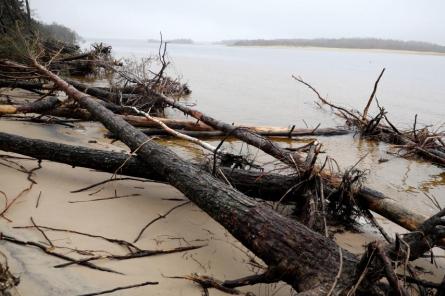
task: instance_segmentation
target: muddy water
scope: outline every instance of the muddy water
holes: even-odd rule
[[[345,124],[326,108],[321,109],[314,103],[315,97],[309,90],[292,79],[291,75],[301,76],[316,87],[321,94],[338,104],[353,108],[363,109],[371,92],[375,80],[382,68],[387,68],[376,94],[380,104],[388,111],[388,116],[398,127],[411,128],[415,113],[422,124],[431,124],[439,128],[445,121],[445,87],[442,80],[445,75],[445,56],[410,53],[360,50],[246,47],[232,47],[217,45],[180,45],[170,44],[169,54],[172,61],[171,74],[180,77],[189,84],[193,92],[188,100],[200,109],[219,119],[238,124],[289,126],[293,125],[314,127],[320,123],[322,128]],[[420,161],[402,159],[391,154],[398,151],[389,145],[367,141],[351,136],[320,138],[329,156],[334,157],[343,169],[351,166],[364,157],[359,167],[368,171],[368,184],[423,214],[429,215],[436,210],[422,192],[435,197],[441,204],[445,205],[445,174],[443,169]],[[135,40],[104,40],[112,45],[116,55],[125,58],[137,58],[157,53],[157,45]],[[182,116],[178,112],[172,111],[170,116]],[[296,142],[280,144],[298,146]],[[388,162],[379,163],[378,159],[388,159]],[[255,148],[250,151],[255,154]]]
[[[379,101],[385,105],[397,124],[407,127],[414,113],[418,113],[423,122],[436,123],[443,119],[445,107],[442,99],[445,91],[439,80],[445,73],[444,57],[396,53],[285,49],[281,48],[232,48],[217,46],[194,46],[172,45],[169,52],[174,62],[173,74],[182,75],[194,92],[188,102],[198,104],[198,108],[224,120],[235,123],[285,126],[293,124],[304,126],[303,120],[313,128],[319,123],[326,127],[343,124],[328,111],[315,108],[312,94],[291,80],[290,74],[299,74],[316,85],[322,93],[328,93],[332,100],[350,106],[362,106],[368,96],[374,80],[383,65],[387,70],[378,93]],[[118,262],[99,260],[97,264],[124,273],[124,276],[73,266],[62,269],[53,268],[59,261],[36,250],[0,242],[0,250],[8,256],[11,269],[23,279],[17,291],[22,295],[77,295],[150,280],[159,281],[159,285],[129,290],[115,295],[200,295],[200,291],[192,282],[166,278],[166,276],[184,276],[194,272],[227,279],[248,275],[257,269],[249,265],[250,254],[219,225],[192,204],[178,209],[149,228],[137,245],[142,248],[162,249],[193,244],[206,244],[202,249],[180,253]],[[14,222],[0,221],[1,231],[28,240],[45,241],[37,231],[13,229],[14,226],[29,225],[31,216],[41,225],[71,229],[123,239],[132,240],[143,225],[180,202],[171,200],[184,198],[178,191],[167,185],[129,181],[110,183],[97,193],[93,190],[77,193],[71,191],[110,178],[108,174],[43,161],[43,168],[34,173],[37,184],[12,207],[7,216]],[[437,211],[423,193],[434,195],[441,204],[445,204],[444,171],[427,163],[399,158],[387,153],[394,150],[390,146],[362,140],[352,136],[320,138],[328,154],[336,159],[342,168],[347,168],[363,157],[360,167],[369,170],[367,185],[383,192],[411,209],[428,216]],[[0,120],[0,130],[32,137],[119,151],[125,150],[125,146],[102,138],[103,128],[97,124],[77,124],[73,128]],[[120,253],[125,251],[105,242],[65,233],[46,232],[55,245],[67,248],[89,249]],[[362,244],[381,237],[370,227],[363,224],[364,233],[342,233],[335,237],[340,245],[357,254],[362,251]],[[0,166],[0,189],[12,198],[27,185],[26,175],[4,166]],[[114,49],[119,56],[144,55],[157,48],[142,42],[114,42]],[[276,286],[260,285],[243,289],[261,295],[291,295],[289,287],[281,284]],[[199,149],[193,149],[186,143],[175,144],[170,140],[161,140],[182,153],[198,157],[202,154]],[[424,260],[417,263],[434,272],[427,276],[438,280],[443,276],[442,262],[438,258],[439,270]],[[110,197],[116,194],[137,196],[97,202],[70,203],[74,201]],[[391,232],[404,233],[403,229],[379,218],[382,224]],[[30,169],[36,165],[36,161],[20,160],[20,164]],[[298,142],[281,141],[282,146],[299,146]],[[226,149],[240,149],[236,142],[229,142]],[[75,257],[70,249],[59,249],[66,254]],[[258,154],[257,160],[268,161],[266,156]],[[40,192],[42,193],[38,209],[35,203]],[[390,161],[379,164],[381,157]],[[211,295],[223,295],[216,291],[211,291]],[[169,116],[181,116],[173,111]],[[255,149],[250,149],[251,154],[257,153]]]

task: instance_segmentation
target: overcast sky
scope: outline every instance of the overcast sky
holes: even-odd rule
[[[161,30],[166,39],[181,38],[191,38],[197,41],[215,41],[224,39],[285,38],[306,38],[371,37],[426,41],[445,44],[445,0],[269,0],[133,0],[29,0],[35,16],[46,23],[55,22],[63,24],[77,31],[82,37],[103,38],[121,38],[138,39],[157,38]]]

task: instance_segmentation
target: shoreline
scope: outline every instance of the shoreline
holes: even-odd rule
[[[279,45],[224,45],[228,47],[247,48],[288,48],[295,49],[329,51],[334,51],[357,52],[364,52],[387,53],[394,53],[403,54],[420,55],[443,56],[445,56],[445,53],[428,51],[420,51],[396,49],[378,49],[368,48],[370,49],[364,48],[351,48],[329,47],[305,46],[280,45]]]

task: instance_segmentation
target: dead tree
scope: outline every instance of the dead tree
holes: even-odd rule
[[[74,167],[78,166],[111,173],[115,173],[135,177],[140,177],[159,182],[166,182],[168,181],[149,167],[145,166],[143,160],[137,155],[132,156],[128,154],[51,142],[42,140],[32,139],[0,132],[0,150],[17,153],[42,160],[48,160],[63,163]],[[295,175],[286,175],[251,171],[229,168],[221,166],[219,168],[224,176],[235,188],[249,196],[270,201],[278,201],[285,195],[284,202],[298,199],[299,191],[288,191],[303,180],[301,176]],[[357,197],[357,204],[364,208],[369,209],[383,216],[389,220],[409,230],[415,230],[424,222],[426,218],[403,207],[399,203],[379,192],[369,189],[363,189]],[[329,196],[333,193],[333,189],[324,186],[325,196]],[[199,165],[200,169],[205,166]]]

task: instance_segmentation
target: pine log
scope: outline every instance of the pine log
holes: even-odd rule
[[[48,160],[66,164],[74,167],[78,166],[106,172],[113,173],[125,162],[125,166],[120,169],[119,174],[143,178],[160,182],[168,181],[149,167],[145,166],[143,160],[138,156],[128,157],[131,155],[123,153],[57,143],[48,141],[27,138],[0,132],[0,150],[17,153],[42,160]],[[224,175],[235,188],[249,196],[270,201],[278,201],[292,187],[302,181],[297,175],[291,176],[271,173],[267,173],[220,167]],[[368,189],[364,189],[358,196],[358,202],[363,206],[383,216],[389,220],[409,230],[416,230],[427,218],[408,210],[392,199],[379,192]],[[286,196],[287,201],[298,197],[292,192]],[[325,196],[329,196],[333,192],[329,187],[325,187]]]

